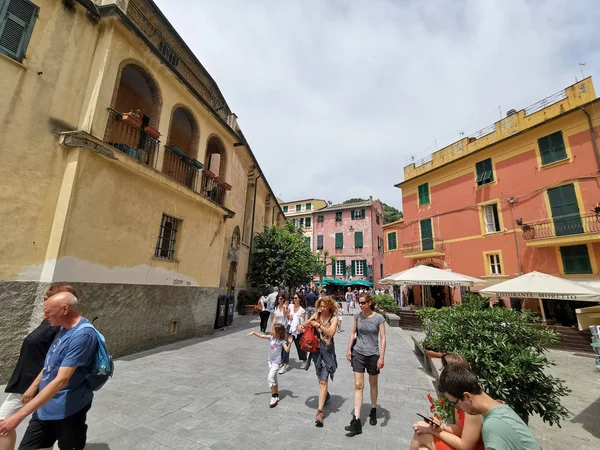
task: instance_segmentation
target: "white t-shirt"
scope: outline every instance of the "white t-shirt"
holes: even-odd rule
[[[297,310],[294,309],[296,305],[292,304],[289,307],[289,315],[293,316],[291,320],[288,317],[288,323],[290,324],[290,328],[289,332],[296,337],[297,335],[297,329],[302,320],[300,316],[305,313],[305,309],[300,306]]]
[[[286,316],[284,314],[285,308],[281,309],[277,306],[274,311],[273,314],[274,314],[273,321],[274,324],[282,324],[284,327],[287,326],[288,321]]]

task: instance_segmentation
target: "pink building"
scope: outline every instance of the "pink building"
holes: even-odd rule
[[[383,258],[384,247],[382,226],[384,221],[382,206],[380,200],[371,200],[362,202],[329,206],[313,213],[313,248],[316,253],[322,253],[328,251],[329,256],[336,256],[335,262],[327,268],[326,276],[340,279],[351,280],[362,279],[371,281],[376,285],[384,275]]]

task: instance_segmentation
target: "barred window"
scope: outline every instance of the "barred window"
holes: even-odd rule
[[[176,235],[180,221],[179,219],[163,214],[156,247],[155,252],[155,257],[164,259],[173,260],[174,256],[176,239]]]

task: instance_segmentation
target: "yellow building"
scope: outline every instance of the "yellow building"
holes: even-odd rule
[[[79,292],[82,309],[106,337],[112,354],[118,356],[176,340],[212,332],[218,295],[244,288],[252,234],[285,220],[280,207],[218,86],[153,2],[149,0],[60,1],[56,0],[0,0],[0,172],[0,214],[4,219],[3,238],[0,242],[0,299],[4,307],[0,320],[0,380],[12,369],[23,335],[40,321],[43,293],[50,282],[63,281],[73,284]]]
[[[312,250],[313,246],[313,213],[327,206],[327,201],[320,199],[305,199],[296,201],[286,202],[280,201],[279,203],[285,216],[286,220],[293,222],[297,228],[301,228],[303,231],[307,242]]]

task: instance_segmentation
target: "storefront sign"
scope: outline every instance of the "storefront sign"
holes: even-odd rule
[[[518,292],[504,292],[502,293],[495,293],[494,295],[498,297],[526,298],[539,298],[546,299],[569,300],[577,300],[577,295],[559,294],[542,293]]]
[[[436,265],[444,267],[444,268],[448,268],[448,266],[447,262],[441,259],[437,258],[424,258],[426,259],[416,260],[416,265],[421,265],[436,264]]]

